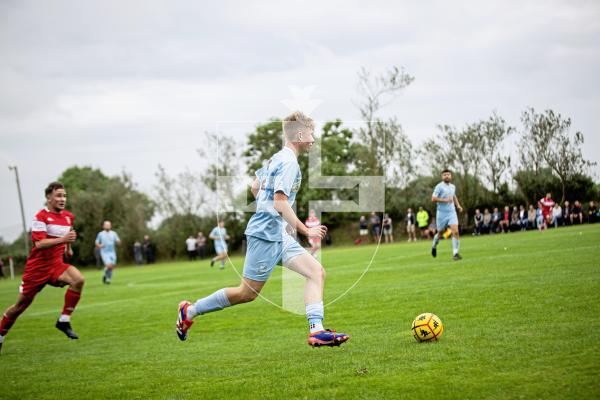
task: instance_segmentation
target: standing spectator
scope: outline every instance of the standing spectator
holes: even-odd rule
[[[147,264],[153,264],[155,261],[155,250],[154,245],[151,241],[149,235],[145,235],[144,238],[142,246],[144,256]]]
[[[518,210],[517,206],[514,206],[511,214],[510,231],[513,232],[518,231],[520,228],[519,210]]]
[[[520,205],[519,211],[519,215],[520,229],[523,231],[527,230],[528,220],[528,214],[523,205]]]
[[[360,238],[359,241],[362,242],[367,242],[368,240],[368,224],[365,216],[363,214],[360,218],[359,223],[359,234]]]
[[[552,213],[552,222],[555,228],[562,226],[562,209],[558,203],[555,203]]]
[[[588,223],[590,223],[591,224],[596,222],[597,221],[597,217],[598,211],[597,207],[594,202],[595,201],[591,201],[589,202],[588,211]]]
[[[547,224],[552,222],[552,210],[554,206],[555,203],[552,197],[551,193],[547,193],[546,196],[538,201],[538,205],[541,207],[543,216]]]
[[[380,218],[378,214],[372,211],[370,219],[371,227],[371,231],[375,242],[378,242],[380,238],[381,230],[381,222]]]
[[[507,233],[509,230],[511,216],[510,214],[510,210],[509,206],[505,206],[504,211],[502,215],[502,219],[500,221],[499,227],[502,232]]]
[[[393,222],[391,217],[386,213],[383,220],[383,232],[385,240],[385,243],[393,243],[394,239],[393,238]]]
[[[498,233],[498,232],[502,218],[497,207],[493,210],[492,216],[491,227],[491,232],[494,233]]]
[[[194,235],[189,235],[185,242],[189,261],[195,261],[195,260],[197,256],[197,239],[192,236]]]
[[[204,232],[198,232],[196,240],[197,240],[197,249],[198,255],[202,261],[206,256],[206,242],[207,240],[203,233]]]
[[[421,237],[429,239],[428,230],[429,215],[427,211],[422,208],[424,207],[419,207],[419,210],[416,215],[417,224],[421,232]]]
[[[5,278],[4,272],[3,271],[4,265],[2,259],[0,259],[0,278]]]
[[[408,242],[412,241],[416,242],[417,241],[416,236],[416,217],[412,210],[412,208],[408,208],[406,217],[405,218],[406,226],[408,237]]]
[[[571,219],[570,217],[572,212],[572,208],[570,205],[569,201],[565,201],[564,205],[562,209],[563,211],[562,220],[564,225],[566,226],[570,226],[571,224]]]
[[[492,220],[492,215],[489,211],[489,209],[485,208],[484,211],[483,215],[482,228],[482,233],[487,234],[489,234],[491,228]]]
[[[306,227],[310,229],[311,228],[317,227],[321,225],[320,221],[317,217],[315,211],[311,209],[309,212],[309,216],[305,222]],[[311,246],[311,254],[314,258],[317,252],[321,247],[321,237],[308,237],[308,241]]]
[[[139,266],[143,264],[142,245],[138,240],[136,240],[133,245],[133,249],[135,264]]]
[[[573,224],[576,222],[580,224],[584,223],[583,222],[583,213],[581,205],[579,201],[575,201],[572,210],[570,217],[571,224]]]
[[[473,235],[477,235],[478,237],[481,233],[483,224],[483,216],[478,208],[475,210],[474,221],[474,230]]]
[[[536,211],[532,203],[529,205],[528,216],[528,229],[535,229],[536,227]]]

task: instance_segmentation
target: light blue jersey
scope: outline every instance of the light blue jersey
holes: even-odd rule
[[[100,249],[101,254],[116,254],[116,242],[120,240],[118,234],[112,230],[108,231],[102,230],[104,231],[99,232],[96,239],[96,243],[103,245]]]
[[[226,240],[227,232],[226,228],[221,228],[217,226],[210,232],[209,237],[216,237],[219,239],[214,240],[215,250],[218,254],[220,253],[227,252],[227,245]]]
[[[444,199],[454,198],[456,191],[454,184],[441,182],[434,188],[433,196]],[[437,214],[451,215],[456,213],[454,202],[450,203],[445,203],[437,202]]]
[[[257,196],[257,210],[248,223],[245,233],[247,236],[251,236],[273,242],[282,242],[284,233],[282,219],[281,215],[277,212],[273,206],[274,196],[275,192],[282,192],[288,197],[288,201],[290,205],[294,202],[297,193],[300,187],[302,178],[299,165],[295,154],[290,148],[285,147],[277,153],[268,161],[267,165],[257,171],[256,175],[260,181],[260,189]]]

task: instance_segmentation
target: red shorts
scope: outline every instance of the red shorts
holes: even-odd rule
[[[26,267],[22,278],[22,282],[19,291],[26,297],[33,298],[37,293],[41,291],[46,284],[53,286],[62,286],[58,280],[58,279],[71,265],[62,262],[58,262],[50,266],[51,267],[41,268],[36,266],[32,267]]]

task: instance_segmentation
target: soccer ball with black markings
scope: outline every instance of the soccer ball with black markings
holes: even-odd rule
[[[441,336],[444,330],[444,328],[441,319],[433,313],[423,313],[416,317],[412,324],[412,332],[414,337],[418,342],[437,341]]]

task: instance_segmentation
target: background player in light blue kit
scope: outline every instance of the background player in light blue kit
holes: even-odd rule
[[[106,220],[103,224],[103,231],[99,232],[96,239],[96,247],[100,249],[100,255],[105,266],[102,281],[106,284],[110,284],[112,280],[113,270],[116,266],[117,260],[116,249],[116,245],[120,245],[121,243],[120,239],[117,233],[111,230],[111,221]]]
[[[438,231],[434,236],[432,248],[432,256],[437,257],[437,246],[439,242],[439,235],[443,233],[449,226],[452,232],[453,254],[453,259],[457,261],[462,259],[459,253],[459,240],[458,219],[456,211],[462,212],[462,208],[457,198],[455,186],[451,183],[452,174],[450,170],[446,169],[442,172],[442,181],[435,188],[432,197],[432,202],[437,203],[436,222]]]
[[[211,259],[210,266],[213,268],[215,261],[221,260],[221,264],[220,269],[224,269],[225,265],[225,260],[227,256],[228,246],[226,241],[230,239],[225,226],[224,220],[220,220],[217,226],[210,232],[209,237],[211,239],[214,241],[214,245],[217,255]]]
[[[337,346],[349,339],[348,335],[323,328],[324,308],[323,301],[324,270],[320,263],[300,246],[296,240],[287,233],[288,228],[308,237],[324,238],[327,231],[326,226],[320,225],[309,228],[299,220],[291,206],[300,187],[302,177],[297,159],[298,155],[309,150],[313,143],[314,121],[300,112],[295,112],[283,120],[283,130],[285,138],[285,146],[270,159],[267,165],[256,172],[257,176],[252,186],[252,192],[257,201],[256,213],[251,217],[245,232],[247,239],[247,251],[241,284],[237,287],[221,289],[193,304],[185,300],[179,304],[176,331],[180,340],[187,340],[187,330],[192,326],[194,317],[238,304],[249,302],[255,299],[265,284],[279,260],[283,260],[283,265],[305,277],[304,299],[309,328],[308,344],[312,346]]]

